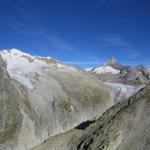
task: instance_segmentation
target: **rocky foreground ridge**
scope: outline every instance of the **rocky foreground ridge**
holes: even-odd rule
[[[79,127],[62,134],[53,137],[46,141],[32,150],[149,150],[150,148],[150,108],[149,110],[150,104],[150,85],[149,85],[142,89],[135,95],[131,97],[127,100],[114,106],[107,111],[95,122],[91,123],[88,127],[84,129]]]

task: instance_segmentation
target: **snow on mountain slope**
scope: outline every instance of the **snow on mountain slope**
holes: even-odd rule
[[[46,57],[32,56],[26,53],[20,51],[16,49],[12,49],[10,50],[5,50],[0,52],[0,54],[5,61],[6,61],[7,65],[7,69],[9,73],[12,78],[17,80],[18,81],[22,84],[26,86],[27,88],[32,89],[34,88],[29,76],[34,73],[42,75],[44,68],[46,71],[46,68],[51,67],[57,67],[61,69],[65,69],[65,68],[66,66],[61,64],[58,62],[53,63],[49,63],[46,61],[53,59],[50,57]],[[66,68],[66,69],[70,69],[68,68]]]
[[[28,78],[25,76],[29,73],[41,73],[41,71],[42,67],[46,67],[48,65],[43,61],[39,60],[34,57],[15,49],[11,49],[13,50],[7,51],[7,50],[0,52],[1,55],[4,60],[6,61],[7,65],[7,69],[12,78],[17,80],[21,83],[27,87],[31,89],[33,88],[32,84]]]
[[[121,72],[119,70],[112,68],[114,67],[106,66],[101,66],[103,67],[94,68],[92,71],[98,74],[109,73],[115,74],[119,74]]]

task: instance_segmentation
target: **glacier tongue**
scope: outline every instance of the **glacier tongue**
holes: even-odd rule
[[[118,95],[116,99],[118,103],[119,102],[123,100],[125,100],[131,96],[137,93],[140,89],[144,87],[144,85],[139,86],[135,86],[127,85],[119,83],[110,83],[106,82],[105,84],[109,86],[115,90],[118,94],[116,95]]]

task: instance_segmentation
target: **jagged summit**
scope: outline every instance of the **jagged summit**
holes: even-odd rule
[[[124,66],[122,65],[118,62],[117,58],[113,57],[112,57],[103,65],[105,66],[109,66],[115,69],[119,70]]]
[[[115,57],[111,57],[107,62],[102,65],[99,66],[92,69],[90,70],[98,74],[102,74],[109,73],[116,75],[114,74],[119,74],[120,73],[120,69],[121,65],[120,65]]]
[[[109,66],[112,65],[119,63],[118,62],[118,60],[113,56],[104,64]]]
[[[115,57],[111,57],[107,62],[102,65],[98,66],[100,67],[96,67],[92,69],[91,68],[91,72],[93,72],[97,74],[101,79],[101,80],[105,81],[121,83],[133,85],[142,84],[146,84],[150,82],[150,70],[143,65],[133,66],[120,64]]]

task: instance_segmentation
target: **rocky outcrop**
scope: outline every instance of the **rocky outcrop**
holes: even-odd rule
[[[84,130],[80,129],[74,129],[62,134],[52,137],[39,146],[38,146],[32,150],[138,150],[136,149],[142,150],[146,150],[150,149],[150,108],[149,110],[150,104],[150,85],[142,89],[138,93],[127,100],[114,106],[104,113],[99,119]]]
[[[111,58],[105,63],[104,62],[104,66],[109,66],[114,68],[118,70],[122,70],[120,69],[124,66],[119,63],[118,62],[116,58],[114,57],[113,57]]]
[[[142,65],[138,65],[140,66],[133,67],[129,66],[125,66],[121,68],[120,72],[120,76],[119,77],[122,81],[123,82],[127,84],[137,85],[138,84],[148,84],[150,81],[150,73],[148,69]]]

